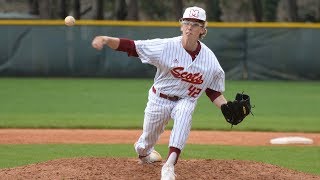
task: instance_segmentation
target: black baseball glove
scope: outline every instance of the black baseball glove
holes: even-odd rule
[[[252,115],[251,109],[252,107],[250,101],[250,96],[246,94],[241,93],[237,93],[234,101],[228,101],[227,104],[223,104],[221,107],[221,110],[227,122],[231,124],[232,125],[236,125],[242,122],[246,116],[247,116],[251,113]]]

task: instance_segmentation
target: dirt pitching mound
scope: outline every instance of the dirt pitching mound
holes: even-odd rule
[[[138,163],[137,159],[119,158],[71,158],[69,159],[60,159],[13,168],[1,169],[0,174],[1,179],[107,179],[111,180],[115,179],[120,180],[139,180],[160,179],[160,173],[162,164],[160,163],[142,165]],[[236,160],[180,160],[175,169],[177,176],[176,180],[189,179],[203,179],[207,180],[216,179],[243,179],[248,180],[257,179],[261,180],[276,179],[299,180],[320,179],[320,176],[313,175],[295,171],[272,165],[257,162]]]

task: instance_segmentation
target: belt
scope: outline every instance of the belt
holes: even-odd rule
[[[176,96],[169,96],[165,94],[161,93],[159,93],[159,97],[170,100],[171,101],[177,101],[181,99],[180,97]],[[156,95],[156,90],[154,86],[153,85],[152,90]]]

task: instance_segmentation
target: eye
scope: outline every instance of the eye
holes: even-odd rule
[[[192,26],[196,27],[200,27],[201,26],[200,23],[198,23],[194,22],[193,24],[192,22]]]
[[[188,25],[187,26],[191,24],[192,25],[190,21],[182,21],[183,26],[184,25]]]
[[[201,23],[197,22],[193,22],[185,20],[181,21],[181,24],[188,26],[191,25],[193,27],[203,27],[203,25]]]

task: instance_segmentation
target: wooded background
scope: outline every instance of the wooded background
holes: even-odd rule
[[[208,21],[223,22],[320,22],[320,0],[165,0],[157,1],[143,0],[0,0],[0,18],[19,18],[50,19],[63,19],[68,15],[73,15],[76,19],[121,20],[138,20],[175,21],[181,18],[184,9],[189,6],[198,6],[203,8],[207,11]]]
[[[191,6],[198,6],[203,8],[207,11],[208,21],[208,33],[203,41],[209,48],[213,50],[226,73],[226,78],[235,80],[240,79],[256,80],[265,79],[306,80],[320,80],[319,66],[320,26],[320,0],[183,0],[163,0],[159,1],[141,0],[0,0],[0,19],[11,19],[7,21],[1,21],[0,36],[0,76],[52,76],[75,77],[154,77],[154,69],[142,64],[138,61],[133,61],[124,53],[117,53],[107,48],[105,51],[96,51],[91,45],[92,39],[97,35],[102,34],[133,39],[142,39],[163,38],[177,36],[181,34],[177,20],[181,18],[185,8]],[[62,21],[68,14],[77,18],[77,26],[67,27]],[[90,25],[80,20],[94,20],[96,19],[106,21],[91,21]],[[277,22],[303,22],[301,23],[275,23]],[[254,22],[275,22],[273,23],[252,23]],[[35,21],[38,19],[49,19],[42,21]],[[15,19],[32,19],[17,21]],[[164,22],[167,26],[160,26]],[[175,21],[175,25],[170,21]]]

